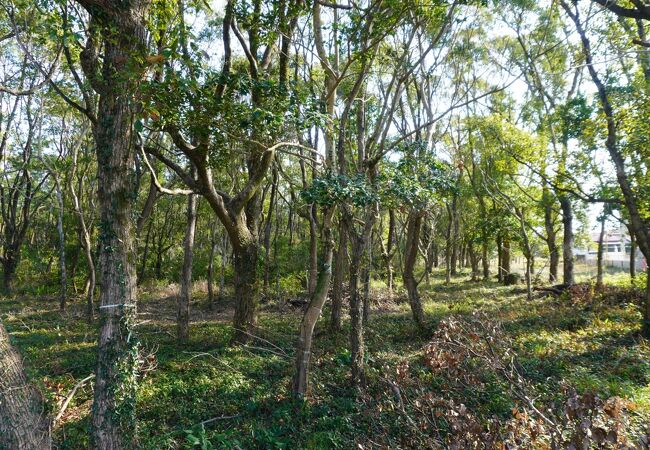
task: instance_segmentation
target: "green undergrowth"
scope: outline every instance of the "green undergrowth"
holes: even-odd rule
[[[400,288],[392,298],[380,282],[373,283],[374,308],[366,331],[368,390],[361,396],[349,386],[348,328],[333,334],[327,331],[327,309],[317,329],[312,367],[311,396],[305,403],[291,400],[288,392],[293,366],[293,348],[300,317],[299,310],[270,302],[263,306],[256,339],[247,346],[229,346],[232,331],[229,322],[231,310],[226,303],[209,312],[199,292],[195,303],[190,343],[181,346],[175,338],[173,294],[149,292],[142,295],[138,331],[145,363],[138,396],[139,440],[141,448],[248,448],[270,449],[293,448],[371,448],[379,441],[400,447],[402,428],[397,414],[378,407],[391,395],[388,383],[396,376],[395,368],[404,361],[409,362],[411,376],[419,376],[433,391],[444,388],[443,381],[425,369],[421,352],[439,322],[447,317],[469,315],[477,311],[500,323],[526,375],[549,402],[559,395],[561,385],[571,385],[580,392],[593,391],[603,397],[618,396],[631,400],[633,426],[650,423],[650,343],[640,336],[640,308],[627,302],[602,302],[595,298],[580,303],[564,297],[526,300],[523,286],[503,287],[492,281],[476,283],[463,274],[445,286],[442,274],[435,274],[429,285],[422,284],[421,290],[429,323],[426,330],[415,329]],[[73,301],[68,312],[61,314],[55,298],[20,296],[0,300],[0,313],[24,359],[30,379],[42,389],[50,412],[56,413],[63,399],[78,381],[94,372],[97,322],[90,323],[83,317],[83,300]],[[57,447],[63,449],[89,448],[89,430],[92,395],[90,382],[78,390],[54,431]],[[459,399],[486,416],[507,416],[516,404],[501,380],[489,380],[479,395],[467,390]],[[630,282],[619,276],[607,281],[628,289]]]

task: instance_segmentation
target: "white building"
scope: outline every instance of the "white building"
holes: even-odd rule
[[[603,244],[603,260],[605,266],[614,266],[629,270],[630,264],[631,240],[626,228],[622,227],[617,230],[606,230],[604,235]],[[597,262],[598,246],[601,237],[599,232],[590,233],[590,242],[587,248],[578,249],[574,249],[575,259],[593,263]],[[637,247],[635,255],[635,265],[638,271],[645,270],[646,266],[646,261]]]

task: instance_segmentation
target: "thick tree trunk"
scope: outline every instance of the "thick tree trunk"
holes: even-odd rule
[[[341,222],[339,226],[339,243],[336,255],[333,278],[332,295],[332,302],[330,328],[332,332],[341,330],[343,299],[343,282],[348,253],[347,249],[348,241],[348,235],[343,223]]]
[[[190,310],[192,279],[193,251],[197,218],[197,201],[198,199],[196,194],[191,194],[188,196],[187,209],[187,221],[184,242],[184,255],[180,287],[180,294],[178,298],[177,309],[177,333],[178,339],[182,342],[187,342],[189,339],[189,322]]]
[[[258,270],[258,262],[259,246],[256,241],[250,241],[244,245],[234,248],[235,294],[235,312],[233,323],[235,330],[233,338],[233,342],[240,343],[245,342],[249,340],[252,329],[257,323],[257,316],[256,316],[259,291],[257,276]]]
[[[292,391],[295,397],[303,397],[307,394],[309,386],[309,369],[314,329],[326,300],[332,274],[332,264],[334,249],[331,233],[331,217],[334,210],[327,210],[323,212],[324,222],[322,229],[322,245],[323,259],[318,275],[316,288],[312,294],[301,323],[296,350],[295,372],[292,383]]]
[[[424,326],[424,313],[418,291],[417,282],[414,275],[414,269],[417,261],[419,238],[423,218],[421,213],[415,212],[411,212],[407,220],[407,231],[403,275],[403,281],[408,293],[409,303],[415,324],[420,328]]]
[[[562,212],[563,232],[563,240],[562,244],[563,254],[563,283],[567,285],[571,285],[575,283],[574,276],[574,269],[573,246],[574,237],[573,230],[573,214],[571,200],[566,196],[564,195],[559,197]]]
[[[22,358],[10,344],[10,338],[3,324],[0,322],[0,365],[2,373],[0,377],[0,448],[10,450],[47,450],[51,448],[50,422],[44,409],[41,394],[32,386],[28,382],[24,371]]]
[[[103,40],[103,55],[100,81],[96,42],[90,43],[81,55],[86,75],[100,93],[97,118],[93,128],[97,158],[98,204],[100,212],[99,237],[102,288],[100,298],[100,320],[101,326],[97,352],[98,356],[92,418],[93,446],[105,450],[132,448],[136,439],[135,399],[137,380],[138,346],[135,339],[133,326],[136,318],[136,286],[133,205],[137,190],[133,169],[135,165],[135,138],[133,134],[134,115],[139,111],[132,96],[136,93],[141,74],[137,60],[146,52],[147,33],[145,23],[150,1],[146,0],[113,3],[109,6],[79,0],[82,5],[88,7],[95,25],[101,28]]]
[[[14,257],[12,252],[8,252],[4,259],[2,260],[3,274],[3,291],[9,292],[13,290],[14,286],[15,273],[17,268],[17,259]]]
[[[350,255],[349,276],[350,318],[351,329],[350,334],[350,339],[352,366],[352,385],[358,388],[364,388],[366,385],[365,366],[365,351],[362,300],[359,284],[360,271],[362,259],[369,241],[373,223],[374,215],[374,211],[365,214],[364,229],[358,234],[350,235],[354,226],[354,219],[348,212],[344,213],[344,222],[352,244],[352,254]]]

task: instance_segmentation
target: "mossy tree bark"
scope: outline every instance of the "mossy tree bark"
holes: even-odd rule
[[[134,118],[139,112],[133,97],[137,92],[144,68],[142,64],[147,53],[147,37],[146,22],[151,0],[137,0],[109,3],[98,0],[77,0],[90,14],[89,38],[80,57],[84,73],[99,96],[97,116],[93,123],[93,131],[96,147],[99,208],[100,212],[99,261],[101,269],[100,329],[92,421],[92,435],[95,447],[108,450],[133,447],[136,436],[135,404],[137,359],[137,345],[133,330],[136,312],[136,287],[133,206],[136,197],[135,152]],[[102,59],[97,54],[103,49]]]

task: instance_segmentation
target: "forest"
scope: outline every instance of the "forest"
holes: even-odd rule
[[[0,450],[108,449],[650,449],[650,1],[637,0],[0,0]]]

